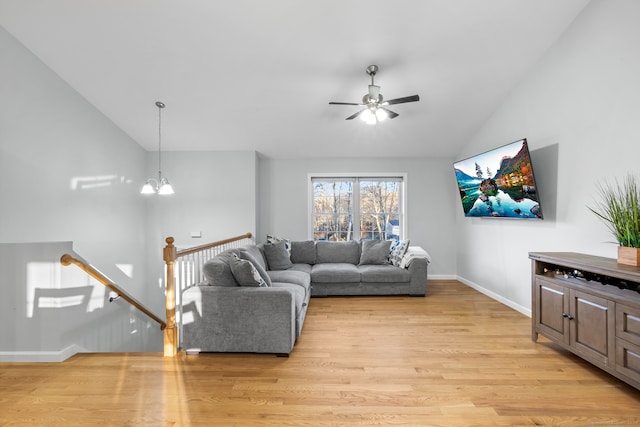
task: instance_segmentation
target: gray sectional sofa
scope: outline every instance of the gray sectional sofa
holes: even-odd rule
[[[366,241],[333,242],[325,241],[277,242],[270,244],[249,245],[242,248],[227,250],[205,263],[203,270],[206,281],[185,290],[182,295],[182,317],[181,348],[208,352],[249,352],[288,355],[300,335],[311,296],[366,295],[403,295],[422,296],[426,295],[428,256],[413,257],[407,267],[401,265],[398,259],[394,259],[396,266],[389,262],[390,242]]]

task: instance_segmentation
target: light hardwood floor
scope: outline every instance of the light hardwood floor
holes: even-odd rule
[[[302,335],[289,358],[248,354],[205,354],[164,359],[161,353],[111,354],[80,354],[60,364],[0,364],[0,425],[53,425],[246,426],[254,425],[305,426],[413,425],[418,426],[519,426],[541,425],[582,426],[640,425],[640,392],[543,339],[537,343],[531,342],[529,318],[455,281],[430,281],[427,297],[337,297],[312,299]]]

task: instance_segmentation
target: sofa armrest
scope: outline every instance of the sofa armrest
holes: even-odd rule
[[[181,345],[184,349],[197,348],[204,352],[245,352],[289,354],[295,342],[295,304],[293,296],[289,290],[283,288],[195,286],[184,291],[182,298],[182,332]]]
[[[426,295],[427,283],[427,275],[428,263],[427,259],[423,258],[414,258],[408,267],[411,277],[411,289],[410,294],[414,296],[422,296]]]

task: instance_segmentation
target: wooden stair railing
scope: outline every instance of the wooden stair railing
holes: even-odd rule
[[[202,267],[204,263],[222,251],[252,242],[252,235],[250,232],[245,234],[214,242],[190,248],[179,250],[173,245],[175,240],[172,236],[165,239],[167,244],[163,250],[163,257],[166,268],[166,313],[167,325],[164,331],[164,356],[176,356],[179,345],[179,337],[176,319],[176,305],[181,306],[180,301],[176,302],[176,288],[180,297],[182,291],[188,287],[199,283],[203,281]],[[180,323],[182,313],[180,308]]]
[[[104,285],[109,289],[114,292],[120,297],[141,311],[159,324],[161,330],[165,330],[167,325],[165,321],[164,321],[153,313],[142,304],[123,290],[93,267],[83,261],[77,259],[68,254],[64,254],[60,259],[62,265],[67,266],[74,263],[92,277]]]

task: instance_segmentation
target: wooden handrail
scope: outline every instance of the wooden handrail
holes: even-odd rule
[[[181,250],[176,251],[176,259],[180,257],[188,255],[197,252],[209,249],[220,246],[240,240],[244,239],[248,239],[252,238],[252,233],[249,232],[245,234],[214,242]],[[169,236],[166,240],[168,245],[173,243],[173,238]],[[171,243],[169,243],[169,239],[171,239]]]
[[[205,251],[239,241],[252,238],[252,233],[248,233],[222,240],[185,249],[178,251],[173,244],[175,240],[172,236],[165,239],[167,244],[163,250],[163,257],[166,267],[166,312],[167,324],[164,330],[164,356],[176,356],[179,343],[178,330],[176,323],[176,296],[175,273],[175,261],[179,258]]]
[[[167,323],[161,319],[150,311],[143,305],[107,278],[96,269],[82,261],[75,258],[68,254],[64,254],[60,259],[62,265],[67,266],[73,263],[111,290],[155,321],[159,323],[161,330],[165,330]]]

